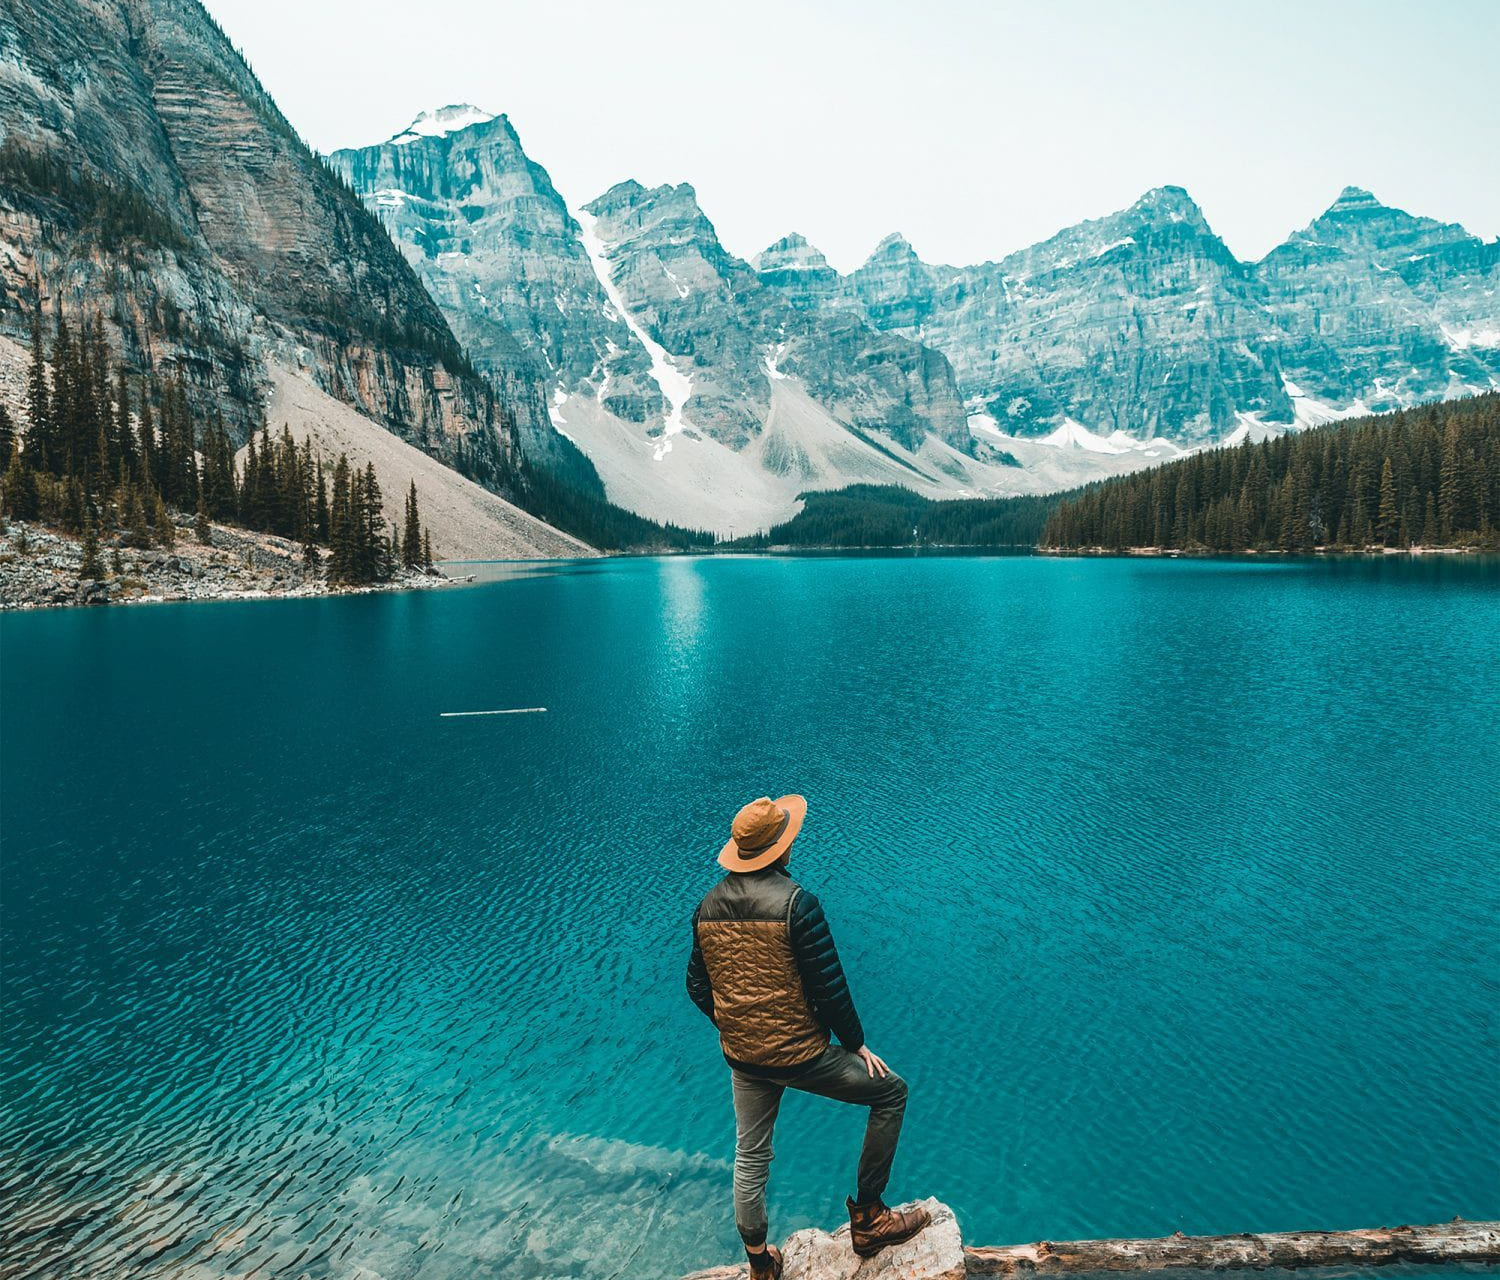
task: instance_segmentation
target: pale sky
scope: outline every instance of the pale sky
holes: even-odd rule
[[[734,4],[708,0],[206,0],[303,138],[322,152],[387,139],[424,109],[464,101],[510,117],[527,151],[575,207],[626,177],[648,184],[691,182],[727,248],[747,258],[789,230],[803,231],[843,271],[858,265],[886,232],[901,230],[927,261],[959,264],[1001,257],[1077,221],[1126,207],[1151,186],[1184,185],[1237,256],[1254,260],[1324,210],[1346,183],[1368,188],[1386,203],[1465,226],[1488,240],[1500,235],[1500,0],[1030,0],[757,0]]]

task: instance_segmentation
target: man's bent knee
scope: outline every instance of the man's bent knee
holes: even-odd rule
[[[885,1087],[881,1092],[874,1105],[886,1110],[904,1110],[908,1096],[908,1086],[904,1079],[892,1073],[884,1081]]]

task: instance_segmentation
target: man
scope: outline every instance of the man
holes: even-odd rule
[[[692,1001],[714,1022],[731,1072],[737,1131],[734,1183],[735,1221],[749,1257],[752,1280],[780,1280],[782,1253],[767,1243],[766,1187],[772,1155],[772,1131],[786,1087],[870,1108],[853,1199],[847,1200],[854,1252],[866,1258],[918,1234],[931,1221],[925,1210],[893,1211],[882,1202],[903,1118],[908,1086],[867,1046],[826,919],[817,898],[792,880],[787,869],[791,849],[806,816],[806,799],[792,794],[774,801],[763,796],[739,810],[718,861],[729,872],[705,897],[693,916],[693,943],[686,980]]]

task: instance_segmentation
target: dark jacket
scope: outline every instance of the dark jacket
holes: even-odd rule
[[[825,1050],[832,1032],[852,1052],[864,1046],[864,1036],[829,927],[816,897],[793,881],[783,866],[772,866],[757,872],[728,874],[707,894],[693,915],[693,944],[687,971],[689,997],[719,1028],[722,1050],[731,1065],[770,1075],[794,1075]]]

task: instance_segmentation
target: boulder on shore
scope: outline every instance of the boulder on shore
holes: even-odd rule
[[[871,1259],[861,1259],[854,1254],[847,1222],[831,1234],[815,1228],[795,1232],[782,1247],[785,1261],[784,1280],[963,1280],[966,1273],[963,1245],[958,1224],[951,1208],[931,1198],[899,1207],[926,1207],[933,1223],[907,1243],[887,1248]],[[745,1280],[749,1274],[748,1263],[699,1271],[685,1280]]]

